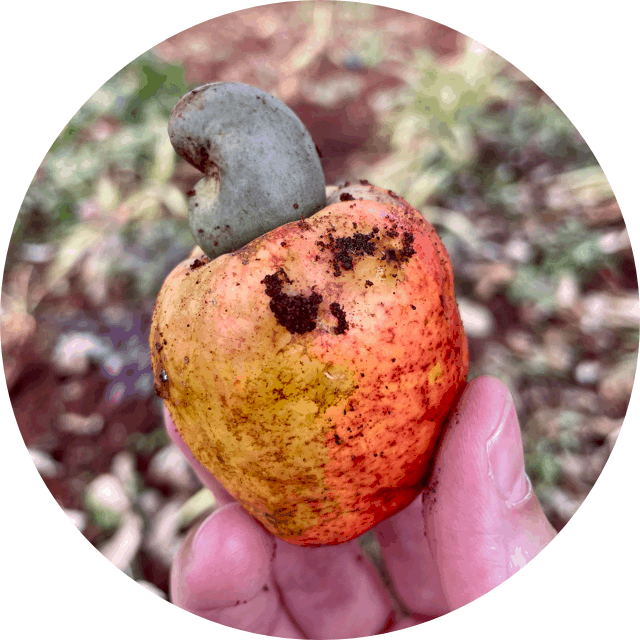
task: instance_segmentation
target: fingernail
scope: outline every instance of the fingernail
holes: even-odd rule
[[[513,507],[528,498],[532,490],[531,483],[525,471],[522,439],[517,416],[511,395],[507,392],[501,418],[496,429],[487,441],[487,450],[489,465],[489,474],[498,492],[508,507]]]

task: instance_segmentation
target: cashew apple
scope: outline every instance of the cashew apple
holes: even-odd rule
[[[284,223],[231,251],[212,257],[198,249],[168,275],[156,302],[150,337],[155,385],[181,435],[193,453],[251,515],[275,535],[294,545],[338,544],[353,539],[406,506],[426,487],[439,438],[468,375],[468,347],[455,299],[453,273],[446,249],[432,226],[403,198],[363,181],[336,189],[323,208],[309,217]]]

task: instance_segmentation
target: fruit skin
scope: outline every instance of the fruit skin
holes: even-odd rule
[[[338,189],[325,208],[307,220],[288,223],[254,240],[243,248],[211,261],[199,250],[169,274],[156,302],[150,338],[156,387],[180,433],[195,456],[266,529],[289,543],[304,546],[341,543],[351,540],[408,505],[426,485],[439,436],[468,375],[468,348],[455,300],[452,268],[446,250],[433,228],[404,199],[365,183]]]

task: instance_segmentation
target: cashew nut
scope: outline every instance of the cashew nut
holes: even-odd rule
[[[326,202],[324,177],[317,151],[309,133],[293,111],[271,95],[259,89],[240,83],[221,82],[202,86],[186,94],[176,105],[169,120],[169,135],[176,152],[205,174],[189,197],[189,219],[191,231],[204,252],[211,258],[239,249],[249,242],[283,224],[311,215],[324,207]]]

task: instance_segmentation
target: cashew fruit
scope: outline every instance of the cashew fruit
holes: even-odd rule
[[[408,505],[426,486],[437,445],[449,414],[463,388],[468,372],[468,347],[455,299],[452,267],[445,248],[432,226],[403,198],[364,182],[337,188],[321,210],[307,218],[282,224],[236,249],[212,259],[199,249],[172,271],[164,283],[154,311],[150,339],[156,387],[180,433],[195,456],[266,529],[289,543],[303,546],[341,543],[351,540]]]

